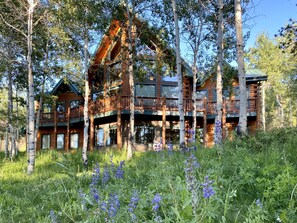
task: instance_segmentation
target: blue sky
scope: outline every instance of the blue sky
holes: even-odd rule
[[[255,7],[249,9],[248,13],[253,17],[246,22],[250,25],[249,29],[251,33],[250,38],[246,44],[246,48],[253,47],[257,36],[263,32],[268,33],[269,37],[273,38],[275,34],[277,34],[279,29],[283,26],[287,24],[290,18],[297,20],[297,0],[253,0],[253,4]],[[245,32],[248,29],[244,29]]]

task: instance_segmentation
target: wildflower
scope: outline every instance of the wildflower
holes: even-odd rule
[[[131,214],[132,220],[132,222],[135,222],[136,221],[136,217],[134,213],[134,211],[136,208],[138,204],[139,198],[137,192],[134,192],[132,198],[131,196],[130,202],[128,206],[128,210]]]
[[[154,151],[157,151],[158,152],[162,150],[162,142],[161,141],[159,142],[154,143]]]
[[[256,205],[262,209],[263,207],[263,206],[260,199],[257,199],[255,202]]]
[[[171,141],[170,140],[167,144],[168,152],[170,154],[172,154],[173,150],[173,145]]]
[[[189,136],[190,134],[188,141],[187,139],[188,143],[190,143],[195,141],[195,130],[191,129],[189,129],[188,132]]]
[[[211,180],[209,180],[209,176],[205,176],[205,181],[202,185],[203,189],[203,194],[204,198],[208,198],[207,199],[209,198],[215,194],[215,192],[212,187],[211,184],[214,182]]]
[[[57,217],[52,209],[50,211],[50,215],[49,215],[52,223],[57,223]]]
[[[120,163],[116,171],[115,177],[118,179],[122,179],[124,174],[123,166],[125,161],[120,161]]]
[[[111,194],[109,195],[108,206],[109,206],[108,211],[108,216],[111,218],[115,217],[118,209],[120,208],[120,204],[118,196],[115,194]]]
[[[214,138],[215,144],[221,144],[222,140],[222,124],[220,120],[216,120],[215,125],[215,129]]]
[[[185,162],[185,169],[184,167],[186,181],[186,185],[188,190],[191,194],[191,202],[193,213],[195,216],[198,204],[198,181],[196,177],[196,171],[200,166],[194,154],[191,154],[187,159]]]
[[[85,196],[87,196],[83,193],[82,189],[79,189],[79,196],[81,200],[82,209],[85,210],[86,209],[86,205]]]
[[[92,179],[91,184],[96,185],[97,185],[100,179],[100,168],[98,163],[96,163],[96,164],[93,171],[92,175]]]
[[[109,169],[108,168],[107,164],[105,164],[103,175],[102,180],[102,184],[104,185],[109,181],[110,177]]]
[[[152,202],[153,207],[153,211],[156,212],[158,211],[160,207],[160,203],[162,199],[161,196],[162,195],[156,194],[154,197],[154,198]]]

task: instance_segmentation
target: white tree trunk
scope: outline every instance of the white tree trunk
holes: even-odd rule
[[[34,104],[34,85],[32,69],[32,44],[33,22],[33,15],[34,9],[38,3],[33,0],[28,0],[28,28],[27,41],[28,53],[27,57],[28,69],[28,103],[29,107],[27,113],[28,111],[28,133],[27,131],[28,137],[28,146],[27,150],[28,154],[28,165],[27,172],[28,174],[32,174],[34,170],[35,160],[35,153],[36,155],[35,145],[34,138],[35,140],[34,127],[35,123]]]
[[[193,142],[196,142],[196,138],[197,120],[196,100],[196,91],[197,73],[197,65],[196,67],[197,59],[197,53],[194,53],[194,60],[192,68],[193,76],[193,90],[192,94],[193,110],[193,123],[192,128],[194,132],[194,134],[192,136]]]
[[[222,142],[222,121],[223,101],[222,89],[223,83],[222,85],[223,67],[223,31],[224,27],[223,20],[223,2],[222,0],[218,0],[218,9],[219,7],[218,16],[218,23],[217,44],[217,50],[218,48],[217,57],[217,76],[216,81],[217,109],[216,107],[217,112],[215,120],[215,126],[214,141],[216,145],[220,145]]]
[[[129,5],[129,1],[127,0],[126,3],[126,8],[128,19],[128,72],[129,76],[130,102],[130,117],[129,134],[127,150],[127,159],[128,159],[132,158],[135,141],[134,133],[135,117],[135,108],[134,83],[133,56],[133,37],[132,33],[133,17],[130,12]],[[134,7],[133,9],[132,14],[134,11]]]
[[[11,161],[15,158],[16,152],[16,146],[15,142],[16,140],[14,127],[13,120],[13,99],[12,80],[12,75],[9,71],[8,78],[8,107],[7,114],[9,130],[9,138],[11,143],[10,144],[10,157]]]
[[[5,138],[5,145],[4,143],[5,156],[6,160],[9,156],[9,148],[8,150],[9,146],[9,139],[8,135],[9,129],[8,124],[6,125]]]
[[[241,1],[239,0],[234,0],[235,12],[235,24],[236,32],[237,46],[236,44],[237,51],[237,55],[238,73],[240,93],[240,112],[239,116],[238,133],[239,135],[243,135],[247,133],[247,106],[246,85],[246,79],[244,65],[244,54],[243,50],[244,48],[243,43],[242,22],[242,18]]]
[[[84,105],[84,135],[83,142],[82,155],[82,159],[84,164],[87,165],[88,160],[87,157],[87,150],[88,146],[89,132],[88,133],[89,127],[89,123],[88,106],[90,90],[89,89],[88,69],[88,37],[87,30],[85,30],[84,47],[84,63],[85,81],[84,79],[85,85]]]
[[[181,70],[181,66],[180,47],[180,40],[179,31],[178,18],[175,0],[171,0],[174,18],[175,30],[175,37],[176,57],[176,69],[178,81],[178,89],[179,93],[178,100],[178,107],[180,118],[179,116],[180,128],[180,149],[182,149],[185,145],[185,123],[184,116],[183,97],[183,80]]]

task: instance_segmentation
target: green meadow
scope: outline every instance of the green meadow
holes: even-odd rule
[[[131,160],[125,160],[126,154],[122,151],[103,149],[88,154],[88,166],[83,166],[81,159],[81,155],[79,151],[72,153],[63,153],[51,150],[37,153],[35,171],[32,175],[26,175],[27,161],[26,154],[20,152],[14,162],[5,159],[1,152],[0,171],[0,222],[4,223],[29,222],[161,222],[239,222],[255,223],[268,222],[297,222],[297,158],[297,129],[279,129],[271,132],[260,132],[255,136],[238,139],[223,144],[222,148],[204,149],[198,143],[195,148],[187,151],[136,152]]]

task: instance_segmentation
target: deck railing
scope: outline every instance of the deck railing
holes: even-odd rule
[[[178,98],[167,98],[145,97],[135,97],[135,110],[140,111],[147,110],[162,111],[164,104],[167,111],[178,111]],[[98,99],[95,101],[90,103],[90,107],[89,112],[93,112],[94,115],[107,112],[114,111],[119,109],[124,110],[130,110],[130,96],[123,96],[119,97],[114,96],[103,99]],[[71,109],[70,108],[69,115],[67,111],[63,112],[42,113],[41,118],[41,123],[54,122],[54,118],[58,122],[63,122],[67,121],[68,115],[70,119],[79,118],[83,118],[83,105],[77,108]],[[208,101],[199,98],[196,102],[196,111],[203,111],[206,109],[208,115],[216,115],[216,102]],[[239,113],[240,104],[240,100],[224,100],[224,107],[227,114],[232,114],[234,115]],[[183,104],[185,112],[193,111],[194,108],[192,99],[184,99]],[[247,99],[248,112],[250,113],[256,111],[256,99]]]

